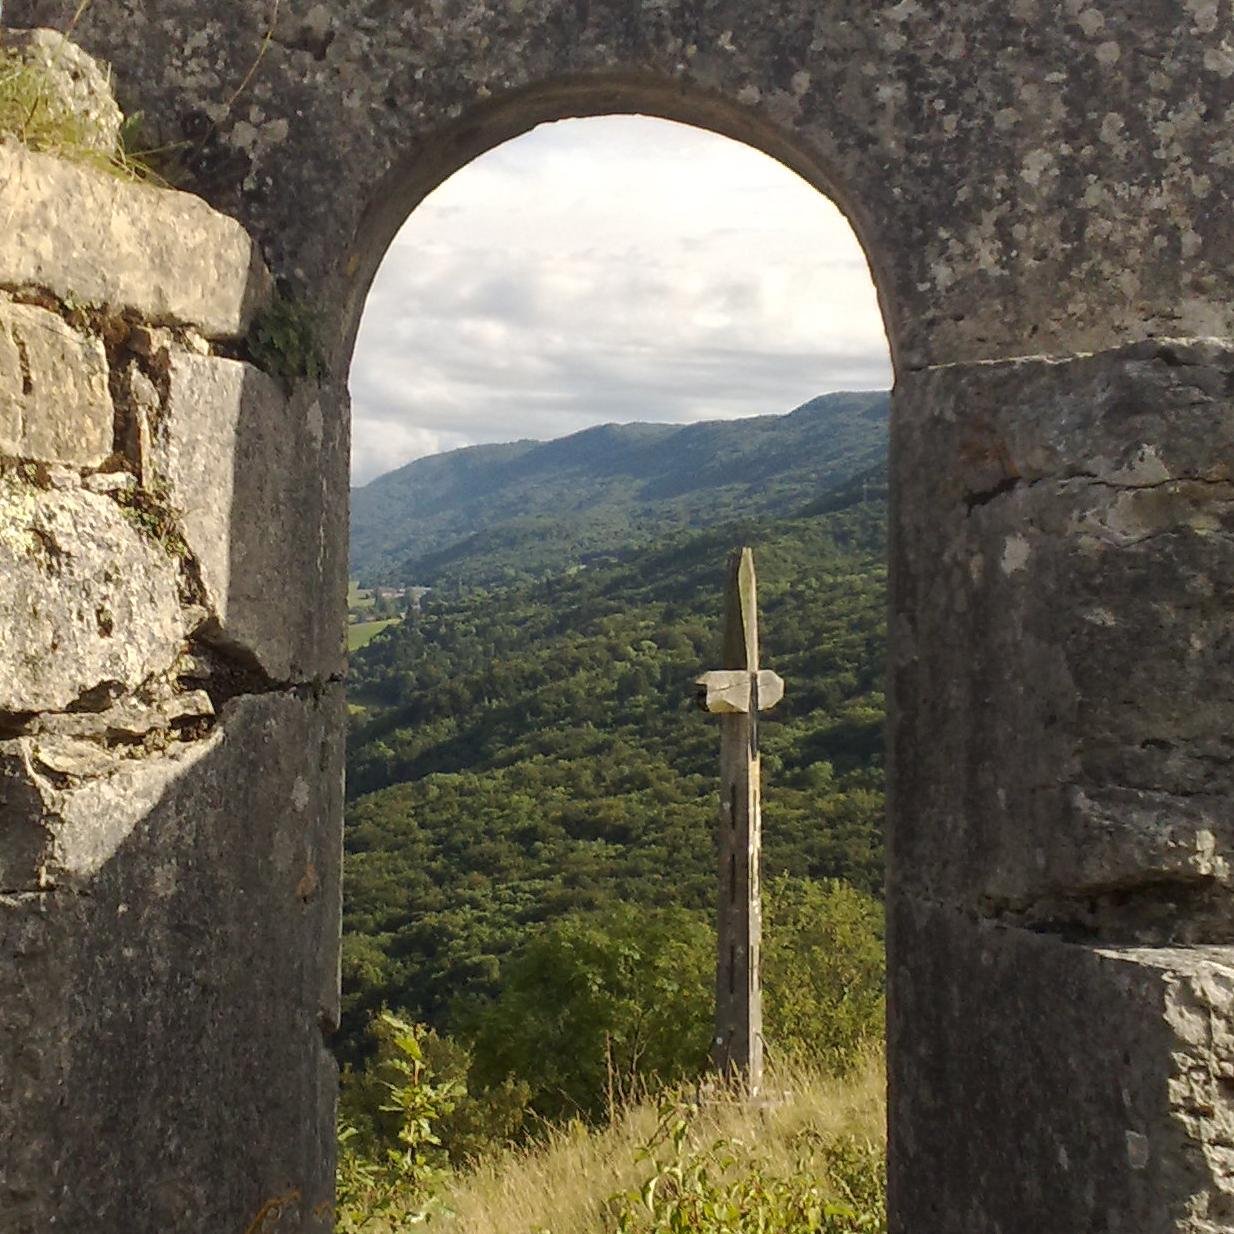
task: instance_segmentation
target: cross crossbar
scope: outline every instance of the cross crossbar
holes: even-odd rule
[[[755,673],[739,670],[722,670],[706,673],[695,679],[695,684],[698,688],[697,700],[700,708],[714,714],[744,714],[750,711],[752,694],[757,700],[757,710],[762,711],[771,709],[782,700],[785,688],[784,680],[776,673],[764,669]]]

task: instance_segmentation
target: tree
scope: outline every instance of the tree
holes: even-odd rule
[[[807,881],[780,877],[767,885],[763,956],[766,1032],[773,1051],[820,1060],[839,1073],[849,1068],[866,1045],[882,1039],[885,996],[884,916],[882,905],[872,897],[839,880]]]
[[[595,1119],[612,1103],[647,1087],[697,1076],[707,1062],[711,1026],[711,991],[714,969],[714,935],[703,916],[683,910],[650,910],[619,904],[595,914],[575,914],[556,920],[531,939],[505,969],[502,993],[481,1016],[473,1047],[473,1075],[483,1083],[496,1084],[513,1075],[531,1084],[533,1109],[547,1117],[576,1114]]]

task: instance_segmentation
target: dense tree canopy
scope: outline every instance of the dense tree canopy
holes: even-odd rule
[[[713,848],[718,737],[715,724],[693,706],[692,678],[719,663],[719,629],[726,551],[741,542],[756,548],[765,663],[786,677],[788,695],[763,727],[765,866],[768,877],[839,878],[869,894],[881,891],[885,503],[878,473],[861,477],[802,517],[757,520],[698,533],[680,532],[607,563],[496,588],[431,593],[405,621],[389,628],[353,658],[350,695],[353,708],[346,843],[345,1056],[366,1018],[381,1004],[444,1029],[469,1021],[504,988],[503,964],[536,930],[571,914],[611,912],[618,903],[689,910],[708,922],[714,894]]]

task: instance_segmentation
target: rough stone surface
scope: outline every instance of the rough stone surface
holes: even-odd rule
[[[4,809],[4,825],[0,830],[0,886],[8,895],[57,889],[88,891],[92,879],[147,812],[159,802],[167,777],[181,774],[194,758],[212,748],[205,741],[178,747],[174,735],[186,721],[208,720],[216,714],[208,694],[192,691],[145,706],[130,702],[98,712],[51,715],[34,722],[37,734],[0,743],[0,804]],[[141,741],[156,733],[162,739],[155,749],[173,748],[174,757],[152,761]]]
[[[538,123],[575,115],[639,111],[725,132],[782,159],[844,207],[869,252],[901,370],[933,363],[1102,348],[1151,334],[1225,335],[1234,327],[1229,212],[1222,207],[1234,139],[1225,120],[1234,104],[1231,14],[1214,0],[1111,6],[1068,0],[1014,0],[996,9],[974,0],[656,0],[466,0],[449,6],[345,0],[282,7],[268,44],[270,12],[264,5],[235,5],[204,20],[196,0],[165,0],[155,9],[101,0],[88,9],[74,37],[115,66],[118,97],[129,112],[141,110],[162,141],[194,141],[185,158],[196,188],[256,231],[280,271],[303,281],[330,310],[343,307],[345,341],[371,274],[397,228],[422,197],[470,158]],[[20,26],[64,24],[73,0],[8,0],[4,19]]]
[[[154,322],[192,324],[208,337],[231,338],[245,334],[253,314],[268,298],[272,282],[259,254],[243,228],[189,194],[125,182],[104,173],[30,151],[13,142],[0,142],[0,178],[4,225],[0,230],[0,287],[35,287],[49,290],[63,300],[108,305]]]
[[[222,615],[213,649],[296,675],[300,627],[274,646],[276,602],[246,625],[231,607],[238,559],[266,577],[267,560],[240,521],[310,496],[310,529],[287,552],[289,601],[341,630],[347,481],[345,374],[365,292],[382,254],[413,207],[468,160],[545,120],[636,111],[712,128],[773,154],[839,202],[867,248],[899,374],[894,419],[891,660],[891,1227],[899,1234],[1211,1234],[1232,1228],[1228,1033],[1230,912],[1231,626],[1231,371],[1226,344],[1234,333],[1234,10],[1210,0],[1094,5],[1075,0],[768,0],[467,0],[423,5],[347,0],[267,6],[94,0],[77,30],[87,49],[115,64],[119,97],[163,142],[180,143],[191,186],[255,234],[280,277],[323,314],[333,376],[286,407],[234,386],[261,386],[210,367],[174,395],[127,374],[137,425],[124,447],[156,468],[174,422],[199,406],[224,427],[220,454],[259,474],[296,473],[272,504],[235,478],[228,512],[182,480],[183,510]],[[107,776],[108,741],[40,721],[6,754],[5,809],[18,818],[3,853],[20,886],[89,877],[91,892],[19,892],[1,929],[0,1088],[20,1094],[0,1132],[0,1173],[17,1230],[75,1229],[242,1231],[261,1202],[328,1192],[329,1101],[322,1099],[319,1042],[267,991],[326,986],[322,919],[302,936],[288,930],[270,864],[301,832],[276,816],[290,766],[314,741],[291,717],[266,746],[250,731],[223,743],[190,769],[116,848],[117,816],[104,811],[94,843],[47,821],[48,793]],[[31,282],[217,336],[236,335],[265,285],[241,236],[208,214],[165,243],[185,199],[102,183],[9,149],[0,158],[7,228],[0,230],[0,286]],[[64,25],[76,0],[6,0],[6,21]],[[316,489],[265,421],[322,439]],[[216,281],[231,308],[212,329],[203,320]],[[323,1220],[297,1207],[279,1229],[312,1230]],[[322,799],[328,834],[337,837],[338,801]],[[179,449],[206,456],[184,420]],[[189,1103],[186,1072],[213,1100]]]
[[[1062,363],[1032,361],[947,369],[907,376],[900,382],[893,454],[895,517],[892,684],[896,706],[892,870],[897,883],[923,896],[1043,926],[1121,941],[1234,940],[1234,821],[1228,804],[1234,791],[1234,611],[1228,601],[1234,551],[1234,351],[1219,344],[1158,342]]]
[[[163,546],[147,538],[114,501],[83,491],[45,491],[13,478],[0,478],[0,714],[65,709],[79,701],[113,696],[170,667],[178,655],[185,632],[177,591],[178,565]]]
[[[224,707],[218,728],[202,740],[145,760],[113,756],[111,773],[50,785],[41,775],[12,768],[0,791],[6,840],[14,821],[35,833],[54,826],[66,879],[35,893],[0,886],[0,1084],[6,1115],[0,1122],[0,1228],[7,1234],[200,1231],[328,1232],[335,1075],[323,1038],[337,1020],[342,700],[337,686],[318,698],[279,694],[239,698]]]
[[[57,316],[37,307],[0,301],[0,455],[94,468],[112,453],[114,410],[109,392],[107,359],[102,342],[74,331]]]
[[[325,525],[329,513],[323,502],[322,473],[333,465],[339,442],[327,436],[318,393],[309,392],[290,399],[281,386],[249,363],[179,352],[168,357],[168,394],[144,464],[155,484],[165,486],[170,504],[180,512],[183,537],[199,565],[207,603],[217,618],[217,638],[252,655],[271,678],[285,681],[337,675],[344,667],[334,615],[287,581],[321,577],[327,535],[342,539],[340,530]]]
[[[903,898],[892,913],[889,1024],[891,1234],[980,1234],[1033,1228],[1055,1234],[1103,1231],[1107,1234],[1219,1234],[1234,1226],[1234,1099],[1234,947],[1137,949],[1074,945],[1026,931],[976,923],[954,909],[929,906]]]
[[[118,144],[123,117],[112,95],[109,74],[79,47],[54,30],[36,29],[24,31],[6,30],[0,38],[0,54],[13,57],[26,64],[37,67],[56,102],[78,120],[78,135],[84,144],[101,154],[111,154]]]

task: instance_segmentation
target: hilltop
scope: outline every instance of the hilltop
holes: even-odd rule
[[[471,447],[420,459],[352,491],[351,572],[365,584],[438,585],[448,581],[483,586],[542,577],[650,544],[675,531],[702,529],[742,517],[787,515],[822,499],[859,472],[881,466],[887,449],[888,392],[824,394],[789,413],[681,426],[643,423],[599,426],[550,442],[525,441]]]

